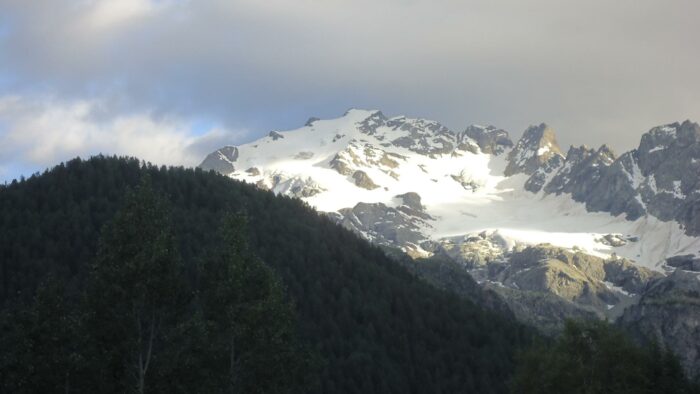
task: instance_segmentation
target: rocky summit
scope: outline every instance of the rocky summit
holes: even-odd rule
[[[399,249],[416,259],[447,261],[502,298],[517,318],[554,333],[566,318],[619,320],[622,325],[635,325],[638,336],[657,340],[676,352],[684,352],[683,363],[689,371],[700,353],[700,340],[697,335],[697,296],[700,292],[700,147],[700,126],[689,121],[658,126],[641,135],[638,148],[617,155],[606,144],[596,149],[585,146],[560,148],[554,128],[544,123],[528,127],[515,142],[510,133],[495,126],[471,125],[457,132],[435,121],[402,116],[388,117],[380,111],[351,109],[337,119],[310,118],[302,128],[289,131],[273,131],[261,139],[243,145],[223,147],[207,156],[200,166],[281,194],[300,198],[359,235],[387,249]]]

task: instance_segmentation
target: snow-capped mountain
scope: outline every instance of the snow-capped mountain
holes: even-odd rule
[[[699,216],[692,214],[700,199],[697,180],[700,156],[700,133],[697,126],[689,122],[656,128],[643,136],[641,147],[618,158],[605,146],[597,150],[571,147],[565,158],[557,142],[554,130],[545,124],[528,128],[516,144],[511,141],[507,132],[494,127],[470,126],[461,132],[455,132],[434,121],[401,117],[387,118],[380,111],[350,110],[341,118],[329,120],[310,119],[301,129],[283,132],[274,131],[262,139],[237,147],[225,147],[209,155],[200,165],[277,192],[301,198],[320,211],[331,213],[345,224],[375,242],[399,247],[416,256],[427,256],[437,252],[443,242],[454,243],[484,233],[502,240],[502,250],[507,251],[517,244],[532,245],[546,242],[562,248],[578,248],[598,257],[615,255],[628,258],[643,266],[660,270],[668,257],[700,253]]]
[[[389,118],[377,111],[351,109],[338,119],[323,120],[312,118],[298,130],[270,132],[268,136],[242,146],[228,146],[211,153],[200,166],[278,193],[301,199],[376,244],[399,248],[414,258],[446,259],[468,271],[481,285],[498,293],[519,318],[547,330],[559,328],[564,318],[619,318],[623,321],[646,319],[649,327],[675,327],[672,334],[656,328],[653,334],[670,347],[694,348],[700,356],[700,339],[694,338],[693,330],[700,330],[700,321],[688,317],[700,313],[700,281],[688,281],[686,277],[700,277],[700,126],[689,121],[656,127],[642,136],[639,147],[618,157],[605,145],[597,149],[573,146],[564,154],[550,125],[529,126],[517,142],[511,140],[508,132],[497,127],[473,125],[456,132],[434,121],[401,116]],[[694,288],[672,316],[643,306],[649,289],[669,289],[677,278],[683,278],[683,289]],[[700,357],[688,356],[686,366],[698,365]],[[688,274],[668,275],[674,269]]]

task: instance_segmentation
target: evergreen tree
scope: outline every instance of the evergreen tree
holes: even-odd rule
[[[94,343],[97,386],[101,392],[115,392],[134,391],[140,393],[146,392],[152,369],[161,369],[166,361],[158,358],[165,344],[165,340],[175,328],[179,317],[183,314],[188,299],[183,279],[181,263],[171,225],[168,211],[162,198],[152,190],[149,177],[145,177],[135,191],[128,192],[124,206],[115,216],[112,222],[104,229],[96,260],[90,272],[86,298],[88,330]]]
[[[221,385],[229,393],[279,393],[292,392],[301,388],[297,384],[306,383],[303,378],[308,366],[308,361],[296,337],[296,324],[293,305],[285,301],[283,287],[273,271],[252,253],[248,245],[248,233],[244,216],[230,215],[225,218],[221,233],[221,239],[219,251],[208,258],[201,267],[202,277],[201,289],[204,317],[209,327],[211,352],[214,359],[210,365],[219,369],[218,375],[225,379]]]

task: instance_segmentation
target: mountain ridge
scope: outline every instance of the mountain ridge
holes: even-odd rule
[[[389,248],[398,248],[419,261],[448,260],[468,273],[483,287],[500,295],[519,319],[552,333],[562,328],[566,318],[638,321],[641,314],[650,322],[671,321],[666,310],[636,307],[656,285],[680,280],[680,275],[669,275],[678,269],[700,278],[700,170],[700,126],[689,121],[658,126],[641,135],[639,146],[618,156],[606,144],[598,148],[570,147],[564,155],[553,128],[544,123],[528,127],[515,144],[507,131],[491,126],[472,125],[456,132],[435,121],[398,116],[389,118],[380,111],[352,109],[337,119],[313,120],[297,130],[272,132],[266,137],[234,148],[238,156],[232,161],[232,148],[208,156],[221,159],[201,166],[205,169],[229,168],[224,174],[274,192],[299,198],[372,243]],[[691,333],[700,323],[689,317],[700,298],[683,298],[684,304],[675,309],[674,321],[694,327],[673,339],[668,331],[654,337],[678,353],[700,348]],[[682,357],[690,374],[697,374],[691,357]],[[448,274],[428,278],[449,287]],[[687,282],[700,293],[700,280]]]
[[[646,176],[636,162],[641,148],[617,156],[606,144],[595,150],[585,147],[570,147],[565,157],[557,142],[555,131],[545,123],[528,127],[516,144],[512,142],[507,131],[491,126],[472,125],[460,132],[455,132],[435,121],[399,116],[388,118],[381,111],[350,109],[341,118],[326,120],[313,119],[300,129],[286,132],[274,131],[269,136],[239,147],[226,147],[209,155],[200,167],[211,169],[280,193],[302,198],[321,211],[333,212],[354,207],[358,202],[392,204],[395,195],[411,192],[421,193],[428,210],[441,204],[456,204],[461,202],[430,195],[430,190],[453,181],[465,191],[454,190],[455,184],[438,187],[439,192],[469,194],[485,199],[486,203],[505,198],[509,189],[526,191],[547,196],[568,196],[577,203],[583,203],[587,212],[605,212],[614,216],[623,215],[630,221],[648,218],[647,227],[661,227],[657,221],[668,224],[665,233],[677,244],[662,253],[614,252],[633,259],[646,255],[650,259],[643,264],[659,270],[665,259],[675,254],[687,254],[689,240],[682,237],[698,232],[694,211],[697,200],[687,201],[679,211],[670,208],[665,194],[670,188],[676,198],[700,191],[691,191],[693,179],[662,186],[661,192],[651,187],[649,160],[642,160]],[[697,125],[688,121],[654,128],[643,136],[640,147],[654,143],[662,129],[691,128],[699,133]],[[700,145],[684,131],[685,145]],[[675,163],[673,177],[680,178],[682,164]],[[346,179],[338,179],[319,169],[333,170]],[[689,153],[700,163],[700,149]],[[239,159],[240,149],[245,149],[251,152]],[[273,149],[270,143],[287,144]],[[428,178],[429,182],[415,183],[420,178]],[[672,229],[674,221],[682,228]],[[558,246],[572,247],[564,242]],[[590,238],[584,244],[591,245]],[[405,247],[395,243],[391,246]]]

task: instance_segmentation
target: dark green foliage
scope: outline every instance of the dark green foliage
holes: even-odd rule
[[[123,206],[105,228],[99,241],[97,255],[87,272],[84,295],[68,300],[61,281],[52,277],[38,288],[32,301],[24,308],[18,302],[13,310],[6,311],[1,340],[5,352],[0,361],[2,390],[16,392],[86,392],[119,393],[131,392],[274,393],[297,392],[303,388],[305,375],[309,372],[308,355],[298,341],[293,307],[285,301],[283,290],[275,274],[249,251],[243,223],[230,219],[221,231],[217,251],[194,272],[196,277],[207,278],[200,284],[190,282],[185,274],[165,201],[152,190],[150,177],[144,176],[135,191],[128,191]]]
[[[294,392],[297,385],[290,385],[290,381],[305,385],[303,373],[309,366],[309,356],[296,341],[296,323],[293,306],[285,301],[283,288],[273,271],[252,253],[248,246],[245,219],[240,216],[227,216],[222,231],[221,246],[213,256],[207,257],[200,268],[200,289],[203,320],[209,333],[206,346],[210,355],[209,365],[199,367],[208,370],[221,379],[215,386],[227,388],[226,392],[252,393],[281,393]]]
[[[100,230],[124,203],[125,189],[136,187],[147,174],[156,193],[167,197],[172,231],[154,232],[157,246],[177,240],[180,265],[168,265],[166,269],[183,270],[190,291],[184,320],[174,315],[163,319],[171,321],[160,341],[174,346],[161,346],[153,361],[153,375],[147,376],[158,391],[210,392],[221,386],[209,387],[196,382],[215,382],[231,364],[202,359],[216,342],[220,351],[213,356],[223,360],[233,345],[244,341],[243,348],[234,347],[234,359],[249,358],[250,365],[264,365],[268,359],[244,348],[251,343],[262,343],[257,332],[239,328],[240,320],[226,318],[230,305],[215,305],[218,297],[243,301],[260,290],[245,282],[241,293],[229,293],[224,285],[212,285],[213,276],[202,271],[239,272],[240,268],[220,257],[236,255],[253,265],[248,275],[269,291],[267,299],[244,309],[252,324],[271,325],[259,334],[288,338],[291,315],[283,306],[280,286],[254,255],[274,269],[281,276],[288,293],[295,301],[302,337],[321,357],[318,387],[307,383],[308,392],[338,393],[409,393],[504,392],[514,366],[514,351],[529,340],[529,331],[502,316],[484,311],[469,302],[425,284],[374,247],[316,213],[298,200],[280,197],[213,173],[193,169],[145,167],[134,159],[96,158],[85,161],[75,160],[55,168],[48,173],[0,188],[0,298],[6,309],[32,303],[39,282],[48,274],[60,279],[67,298],[76,299],[90,284],[90,265],[97,251]],[[250,253],[239,249],[217,251],[222,239],[217,234],[223,218],[230,212],[246,212]],[[257,369],[250,379],[287,375],[298,381],[297,371],[275,368],[265,371]],[[260,307],[278,311],[273,314],[258,313]],[[2,370],[2,382],[13,382]],[[284,352],[280,354],[280,364],[289,359]],[[274,341],[268,351],[274,353]]]
[[[564,331],[554,343],[549,345],[541,344],[530,349],[522,354],[512,386],[514,393],[574,393],[588,394],[619,393],[637,394],[648,393],[692,393],[698,391],[689,384],[678,361],[671,353],[661,351],[658,347],[640,348],[630,341],[622,332],[605,322],[598,321],[577,323],[568,321]]]
[[[10,393],[47,393],[56,391],[69,392],[79,378],[80,365],[85,365],[86,359],[81,353],[86,341],[76,333],[83,332],[80,316],[73,303],[66,299],[64,289],[59,281],[52,277],[48,277],[42,282],[28,307],[7,309],[0,316],[1,321],[0,344],[0,391]]]
[[[91,366],[96,385],[99,392],[144,392],[154,370],[163,364],[161,353],[168,345],[167,340],[179,321],[183,320],[188,300],[187,290],[181,262],[165,203],[153,191],[148,177],[144,177],[138,189],[128,193],[124,206],[104,230],[98,248],[97,257],[89,272],[84,308],[87,332],[93,341],[96,352],[92,357],[94,362]]]

